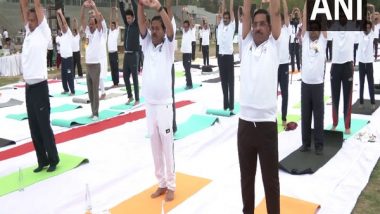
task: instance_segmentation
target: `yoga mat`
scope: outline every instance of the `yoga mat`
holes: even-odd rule
[[[63,105],[51,108],[51,113],[55,113],[69,111],[74,110],[80,108],[82,108],[82,106],[73,104],[63,104]],[[21,120],[20,121],[28,118],[27,113],[23,113],[19,114],[10,114],[5,117],[8,118],[17,120]]]
[[[149,196],[159,188],[155,185],[122,202],[114,207],[109,211],[113,214],[137,213],[140,214],[162,214],[162,202],[165,198],[165,194],[153,199]],[[211,182],[211,180],[199,177],[188,175],[181,173],[176,172],[176,190],[174,194],[174,200],[164,204],[164,213],[168,212],[189,198],[197,192],[203,188]]]
[[[75,97],[72,99],[72,102],[77,103],[85,104],[89,104],[90,102],[91,101],[87,98],[83,98]]]
[[[58,93],[57,94],[49,95],[52,97],[70,97],[69,93],[64,94]],[[88,93],[85,91],[79,90],[75,90],[75,95],[73,96],[83,95]]]
[[[298,109],[302,108],[301,107],[301,101],[293,105],[293,108]],[[330,96],[324,96],[324,103],[326,103],[330,98]]]
[[[2,138],[0,138],[0,148],[3,147],[10,145],[13,145],[17,143],[14,141]]]
[[[178,125],[178,127],[177,131],[174,136],[174,139],[177,140],[181,139],[207,128],[215,124],[215,122],[218,122],[218,118],[214,116],[204,115],[191,115],[191,117],[185,122]]]
[[[350,137],[354,135],[359,131],[365,126],[367,125],[369,121],[368,120],[360,119],[355,119],[351,118],[351,134],[346,134],[344,133],[345,129],[344,123],[344,119],[340,118],[339,117],[339,122],[337,127],[336,128],[337,131],[339,131],[343,132],[343,137],[344,139],[348,139]],[[332,125],[330,125],[326,128],[329,129],[333,128],[332,127]]]
[[[34,173],[33,171],[37,166],[28,167],[28,168],[21,169],[21,176],[19,170],[13,173],[6,176],[0,178],[0,197],[7,194],[29,186],[36,183],[47,179],[51,177],[56,176],[75,168],[81,165],[89,162],[88,159],[76,156],[61,153],[59,154],[60,160],[55,171],[53,172],[47,172],[44,170],[38,173]]]
[[[20,105],[24,102],[16,99],[11,98],[11,99],[4,103],[0,103],[0,108],[9,107],[17,105]]]
[[[176,79],[177,78],[186,76],[185,75],[185,71],[176,71],[175,74]]]
[[[138,105],[134,106],[135,102],[135,100],[129,104],[128,105],[126,104],[122,104],[110,107],[110,109],[115,110],[123,111],[131,109],[140,107],[145,101],[144,98],[140,98],[140,103]]]
[[[287,115],[287,123],[292,122],[298,122],[301,120],[301,116],[297,115]],[[282,125],[282,120],[281,115],[278,115],[277,118],[277,127],[278,133],[283,132],[281,131],[285,131],[283,126]],[[298,127],[300,124],[298,123]]]
[[[122,114],[122,112],[107,110],[102,110],[104,111],[99,112],[99,119],[94,121],[91,117],[87,116],[80,117],[72,119],[67,120],[63,119],[53,119],[52,121],[52,125],[63,127],[67,127],[68,128],[77,125],[83,125],[101,121],[109,118],[114,117],[118,115]]]
[[[283,214],[315,214],[320,206],[320,205],[316,204],[306,201],[288,196],[280,195],[280,213]],[[266,203],[265,197],[255,209],[255,213],[258,214],[267,214]]]
[[[219,83],[221,81],[220,77],[215,77],[217,78],[214,78],[202,81],[202,82],[209,83]]]
[[[375,110],[380,106],[380,102],[379,100],[375,100],[375,109],[372,109],[372,103],[371,105],[370,100],[366,99],[364,101],[363,106],[362,108],[358,107],[360,106],[360,100],[358,99],[352,106],[352,112],[353,114],[357,114],[372,115]]]
[[[105,90],[109,90],[115,88],[125,87],[125,85],[123,84],[118,84],[118,86],[117,87],[111,86],[105,87]]]
[[[76,82],[76,84],[83,85],[87,85],[87,81],[80,81]],[[105,83],[106,82],[112,81],[112,77],[111,76],[107,76],[105,79]]]
[[[229,117],[234,115],[240,112],[240,105],[239,103],[235,103],[234,105],[234,109],[232,113],[230,110],[218,109],[208,109],[206,110],[206,114],[214,115],[219,116]]]
[[[119,97],[125,95],[125,93],[110,93],[106,94],[105,100],[111,99],[112,98]]]
[[[138,110],[140,111],[133,112],[126,114],[121,115],[102,121],[85,126],[82,126],[55,134],[55,138],[56,144],[64,143],[65,142],[93,134],[112,128],[117,127],[126,123],[135,121],[141,119],[145,118],[145,110]],[[31,141],[26,143],[4,151],[0,151],[0,161],[19,156],[35,150]],[[193,102],[186,100],[182,101],[176,102],[176,108],[180,108],[192,104]]]
[[[198,88],[202,86],[201,84],[193,84],[193,88],[191,89],[185,89],[185,87],[178,87],[174,89],[175,94],[183,92],[194,89]]]
[[[380,94],[380,84],[374,84],[374,93],[376,94]]]
[[[279,162],[279,168],[291,174],[297,175],[306,174],[312,174],[327,163],[337,152],[341,149],[343,141],[343,133],[339,131],[324,130],[324,144],[323,155],[316,155],[314,147],[314,132],[312,132],[312,140],[311,144],[310,151],[304,152],[299,151],[301,147],[296,150]]]

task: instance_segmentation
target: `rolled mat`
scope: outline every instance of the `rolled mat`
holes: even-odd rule
[[[72,99],[72,102],[77,103],[85,104],[89,104],[90,102],[91,101],[87,98],[83,98],[75,97]]]
[[[299,115],[287,115],[287,122],[297,122],[301,120],[301,116]],[[277,127],[278,133],[283,132],[281,131],[285,131],[283,126],[282,125],[282,119],[281,115],[278,115],[277,118]]]
[[[125,85],[123,84],[119,84],[115,87],[116,86],[111,86],[105,87],[105,90],[109,90],[115,88],[125,87]]]
[[[178,87],[174,89],[174,92],[175,94],[183,92],[194,89],[198,88],[202,86],[201,84],[193,84],[193,88],[189,89],[186,89],[186,87]]]
[[[15,141],[2,138],[0,138],[0,148],[3,147],[16,144],[16,142]]]
[[[327,163],[337,152],[341,149],[343,141],[343,133],[339,131],[324,130],[324,146],[322,155],[316,155],[314,151],[314,132],[312,132],[312,140],[311,144],[310,151],[306,152],[301,152],[299,148],[280,161],[279,168],[291,174],[297,175],[308,174],[312,174]]]
[[[117,127],[126,123],[135,121],[141,119],[145,118],[145,110],[138,110],[140,111],[130,112],[131,113],[121,115],[105,120],[85,126],[77,127],[79,128],[71,129],[55,134],[55,138],[56,144],[64,143],[75,139],[97,133],[111,128]],[[14,147],[4,151],[0,151],[0,161],[19,156],[29,152],[34,151],[33,142],[27,142],[27,143]],[[186,100],[176,102],[176,108],[180,108],[192,104],[193,102]]]
[[[280,213],[283,214],[296,214],[300,213],[307,214],[315,214],[320,206],[320,205],[310,202],[288,196],[280,195]],[[255,209],[255,213],[258,214],[267,214],[266,203],[265,197]]]
[[[153,199],[149,196],[159,187],[155,185],[124,201],[112,208],[111,208],[110,212],[113,214],[137,213],[142,214],[160,214],[168,212],[186,200],[203,188],[211,182],[211,180],[204,178],[192,176],[176,172],[176,190],[174,194],[174,200],[170,202],[161,205],[166,195],[162,195]]]
[[[352,106],[352,112],[353,114],[357,114],[372,115],[375,110],[380,106],[380,102],[379,100],[375,100],[375,107],[373,110],[372,105],[370,102],[370,100],[366,99],[365,99],[362,108],[360,105],[360,100],[358,99]]]
[[[20,105],[24,102],[16,99],[11,98],[11,99],[6,102],[2,103],[0,103],[0,108],[9,107],[17,105]]]
[[[351,134],[345,134],[344,132],[345,130],[344,121],[341,117],[339,120],[338,126],[336,128],[337,131],[340,131],[344,133],[343,136],[344,139],[348,139],[350,137],[354,135],[359,131],[365,126],[367,125],[369,121],[368,120],[360,119],[351,119]],[[332,125],[331,125],[327,127],[327,129],[331,129],[332,127]]]
[[[63,94],[59,93],[50,95],[52,97],[70,97],[70,94],[68,93]],[[75,94],[74,96],[82,95],[88,93],[85,91],[79,90],[75,90]]]
[[[69,111],[74,110],[80,108],[82,108],[82,106],[73,104],[63,104],[63,105],[51,108],[51,113],[55,113]],[[27,113],[23,113],[19,114],[10,114],[5,117],[8,118],[18,120],[23,120],[28,118]]]
[[[83,125],[101,121],[102,120],[104,120],[122,114],[122,112],[116,111],[106,110],[102,110],[104,111],[99,112],[99,116],[98,120],[92,120],[92,118],[88,116],[85,116],[67,120],[63,119],[53,119],[52,121],[52,125],[63,127],[67,127],[67,128],[78,125]]]
[[[174,136],[174,139],[177,140],[184,138],[190,135],[205,129],[215,124],[219,120],[218,118],[214,116],[204,115],[191,115],[191,117],[186,121],[185,122],[178,125],[178,129]]]
[[[36,166],[21,169],[13,173],[0,178],[0,196],[2,196],[15,191],[20,190],[31,185],[54,176],[56,176],[75,168],[81,165],[89,162],[88,159],[76,156],[61,153],[59,154],[60,160],[55,171],[53,172],[47,172],[44,170],[38,173],[34,173],[33,170]]]
[[[185,75],[185,71],[176,71],[175,74],[176,79],[177,78],[186,76]]]
[[[206,110],[206,114],[214,115],[218,116],[229,117],[234,115],[240,112],[240,105],[239,103],[235,103],[234,105],[234,109],[233,111],[220,109],[208,109]]]

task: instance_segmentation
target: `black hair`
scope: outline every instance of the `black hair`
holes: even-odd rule
[[[183,24],[187,24],[190,25],[190,22],[187,20],[186,19],[183,23]]]
[[[116,27],[116,22],[114,21],[112,21],[111,24],[114,24]]]
[[[153,22],[154,21],[159,21],[160,22],[162,27],[165,32],[166,28],[163,21],[161,16],[154,16],[151,21]]]
[[[134,14],[132,10],[131,9],[127,9],[125,13],[126,16],[129,16],[127,15],[134,17]]]
[[[31,13],[36,13],[36,11],[34,7],[32,8],[31,8],[27,11]],[[6,29],[5,28],[5,30],[6,30]]]
[[[271,20],[270,15],[268,11],[264,9],[259,9],[255,11],[252,16],[252,23],[256,15],[260,14],[264,14],[266,16],[266,20],[267,20],[269,26],[271,26]]]
[[[226,15],[228,15],[229,18],[231,18],[230,13],[231,12],[227,11],[223,13],[223,17]]]

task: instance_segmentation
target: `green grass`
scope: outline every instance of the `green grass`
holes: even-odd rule
[[[20,77],[18,76],[14,77],[1,77],[0,80],[0,87],[6,85],[14,83],[19,81],[20,79]]]

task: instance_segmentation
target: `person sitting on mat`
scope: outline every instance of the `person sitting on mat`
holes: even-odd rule
[[[42,171],[44,167],[49,165],[47,172],[55,171],[56,167],[60,160],[55,142],[55,138],[50,123],[50,108],[49,91],[47,79],[47,48],[48,44],[51,39],[51,31],[44,15],[43,9],[40,0],[34,0],[34,8],[28,9],[28,0],[20,0],[21,16],[23,19],[26,32],[26,36],[23,43],[22,50],[22,63],[23,77],[26,83],[25,91],[26,97],[26,105],[31,138],[36,152],[38,163],[38,167],[32,171],[36,173]]]
[[[176,186],[176,181],[174,163],[174,156],[173,152],[174,148],[173,130],[172,121],[173,120],[172,93],[171,87],[172,81],[171,72],[174,56],[173,27],[169,17],[158,0],[140,0],[137,11],[139,28],[142,40],[141,41],[142,50],[144,54],[143,73],[142,79],[143,83],[142,93],[146,102],[146,109],[148,132],[150,139],[155,169],[155,174],[159,182],[159,187],[150,197],[155,198],[166,193],[165,200],[171,202],[174,198],[174,193]],[[153,16],[151,24],[151,32],[148,32],[145,22],[144,15],[144,5],[157,10],[160,16]]]
[[[280,0],[270,0],[270,13],[263,9],[259,9],[251,16],[249,16],[251,8],[251,0],[244,0],[243,14],[248,14],[243,16],[242,50],[241,72],[240,79],[241,83],[240,96],[241,110],[238,128],[237,140],[241,179],[241,187],[243,203],[243,213],[250,214],[254,213],[255,203],[255,180],[257,161],[258,156],[260,160],[261,171],[265,192],[267,213],[280,213],[280,192],[279,183],[278,160],[277,109],[277,79],[278,75],[280,44],[279,39],[281,31]]]
[[[360,32],[359,37],[358,55],[359,67],[360,92],[360,101],[359,99],[360,104],[359,108],[363,108],[364,101],[363,97],[365,78],[366,75],[367,77],[369,94],[370,96],[371,107],[373,110],[376,108],[375,104],[374,87],[373,66],[374,58],[373,51],[374,45],[373,41],[375,36],[372,23],[368,20],[365,24],[364,32]]]
[[[301,74],[302,83],[301,84],[301,113],[302,135],[302,146],[300,150],[302,152],[310,151],[311,141],[311,127],[312,115],[314,119],[314,142],[315,152],[318,156],[323,154],[324,136],[323,132],[324,128],[324,86],[325,68],[326,56],[324,52],[327,45],[327,31],[321,31],[321,22],[316,22],[308,23],[310,31],[307,31],[306,26],[306,19],[303,19],[302,32],[302,54],[303,70]],[[304,13],[304,17],[306,17],[306,4],[305,2]]]

